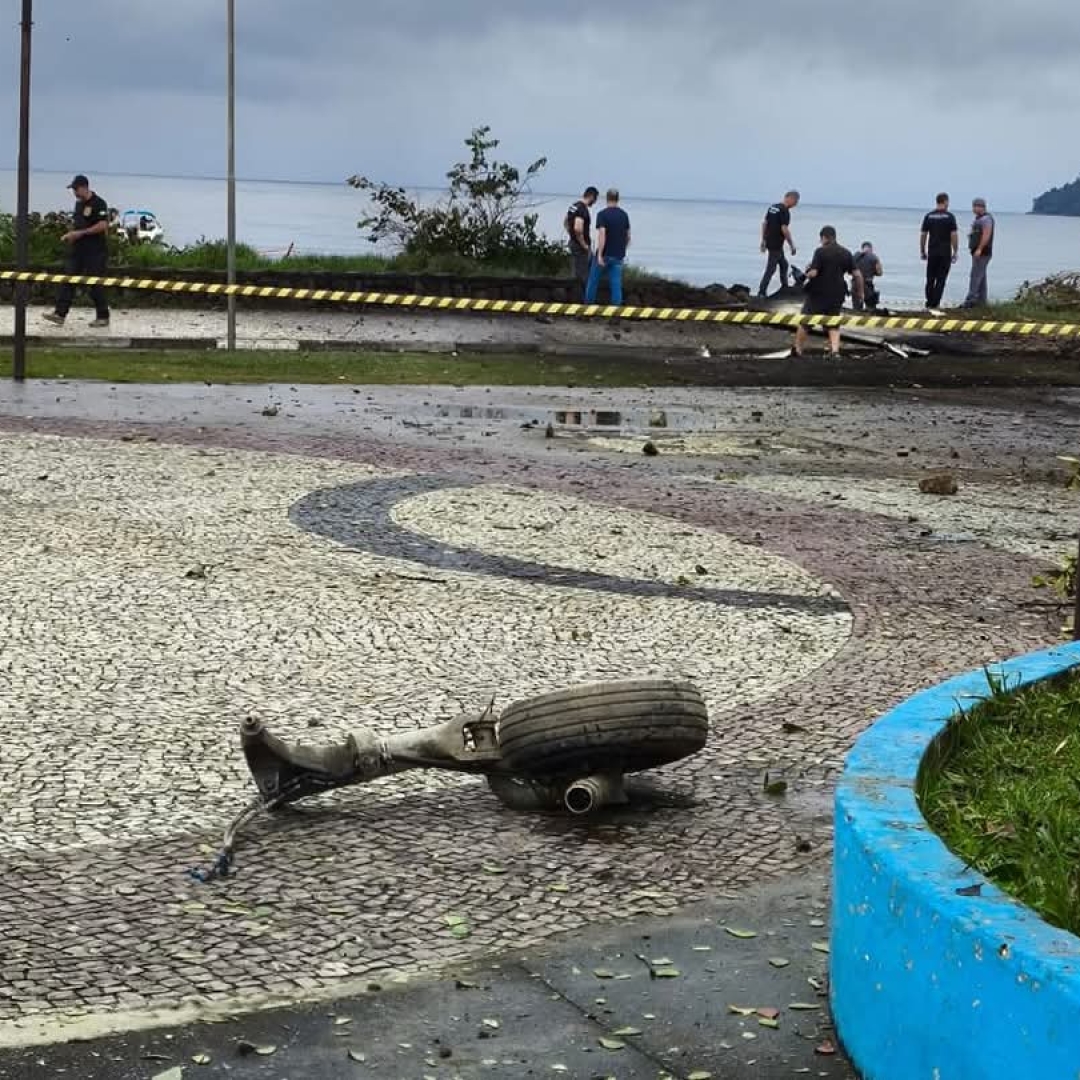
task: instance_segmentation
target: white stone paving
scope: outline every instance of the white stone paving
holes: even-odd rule
[[[762,698],[823,664],[843,646],[851,629],[848,615],[731,608],[679,598],[647,598],[438,570],[349,550],[296,528],[287,517],[291,503],[314,489],[391,475],[363,466],[294,456],[39,436],[2,436],[0,542],[7,564],[0,595],[0,850],[61,850],[219,827],[252,791],[237,745],[236,727],[247,714],[263,715],[284,734],[322,742],[360,724],[388,729],[423,725],[458,710],[480,708],[494,692],[500,703],[581,680],[659,674],[686,675],[698,680],[715,712]],[[418,496],[397,507],[397,522],[462,546],[611,575],[693,580],[694,586],[822,595],[823,585],[779,557],[672,520],[511,489],[489,488]],[[460,782],[431,772],[381,783],[370,797],[392,798],[412,785]]]

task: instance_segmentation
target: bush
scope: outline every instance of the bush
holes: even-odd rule
[[[465,142],[471,153],[470,161],[457,163],[447,174],[449,194],[433,206],[423,206],[402,188],[375,182],[363,176],[353,176],[346,182],[369,195],[374,211],[361,219],[357,227],[367,230],[369,243],[389,242],[403,257],[405,263],[461,260],[522,268],[531,273],[550,274],[566,272],[567,254],[563,243],[550,240],[538,231],[538,216],[528,203],[532,181],[546,165],[546,158],[539,158],[524,169],[489,159],[488,154],[498,147],[500,140],[490,137],[490,127],[476,128]]]
[[[29,265],[51,264],[63,259],[66,253],[61,238],[71,227],[71,216],[65,213],[55,212],[44,214],[33,212],[29,215]],[[0,213],[0,263],[15,263],[16,257],[15,217],[11,214]]]

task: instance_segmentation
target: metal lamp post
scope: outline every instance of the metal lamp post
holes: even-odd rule
[[[227,0],[227,96],[228,100],[227,115],[227,283],[231,286],[236,285],[236,192],[235,161],[235,0]],[[227,345],[229,352],[236,349],[236,299],[231,291],[227,299]]]
[[[22,0],[20,102],[17,178],[16,236],[16,265],[18,270],[26,270],[28,266],[29,240],[29,143],[32,13],[32,0]],[[15,287],[15,314],[12,379],[20,382],[25,379],[26,365],[26,320],[29,284],[17,283]]]

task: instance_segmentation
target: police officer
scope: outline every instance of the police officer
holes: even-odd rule
[[[105,200],[91,190],[88,178],[81,174],[75,176],[69,187],[76,197],[72,228],[62,236],[62,240],[70,249],[67,261],[67,272],[72,275],[101,276],[106,273],[108,232],[110,227],[109,210]],[[65,284],[59,288],[54,312],[45,314],[44,318],[55,325],[62,326],[70,309],[76,290],[75,285]],[[89,325],[94,328],[105,328],[109,326],[110,314],[104,288],[98,284],[88,287],[96,309],[96,318]]]

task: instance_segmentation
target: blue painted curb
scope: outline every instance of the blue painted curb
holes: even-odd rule
[[[859,739],[849,756],[836,794],[830,999],[838,1033],[865,1080],[1080,1080],[1080,938],[1056,929],[988,883],[949,852],[923,819],[915,799],[916,778],[923,756],[951,717],[990,695],[986,673],[977,670],[916,695],[887,714]],[[991,667],[1013,690],[1080,666],[1080,643],[1042,651]],[[962,897],[955,890],[982,882],[981,896]]]

